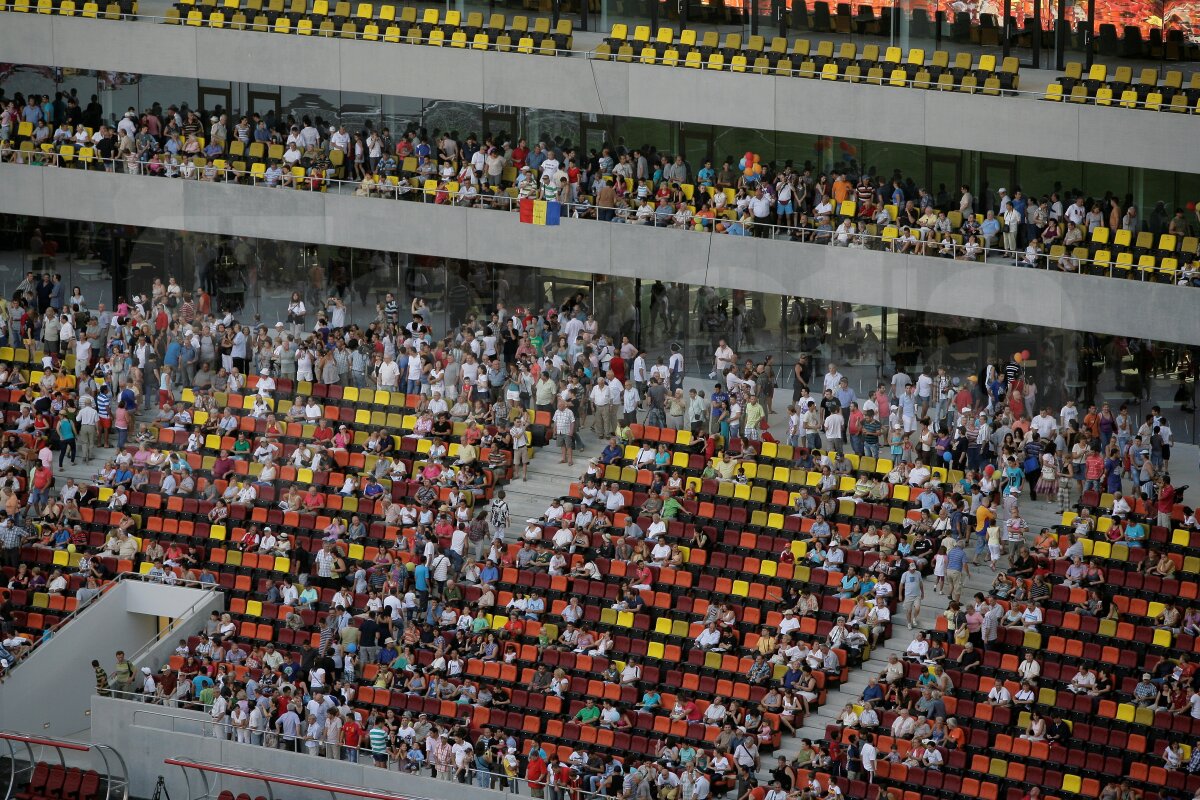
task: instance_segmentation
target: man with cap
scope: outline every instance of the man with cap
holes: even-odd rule
[[[1153,677],[1151,673],[1143,673],[1141,677],[1141,681],[1136,684],[1133,692],[1134,702],[1137,707],[1156,709],[1160,695],[1159,687],[1152,681]]]

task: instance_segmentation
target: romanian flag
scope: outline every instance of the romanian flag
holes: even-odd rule
[[[522,199],[519,204],[519,218],[522,223],[547,226],[558,226],[560,221],[561,204],[556,201],[547,201],[528,199]]]

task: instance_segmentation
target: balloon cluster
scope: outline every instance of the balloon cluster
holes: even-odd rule
[[[763,169],[759,155],[748,150],[739,161],[739,168],[747,178],[757,179],[761,176]]]
[[[1013,360],[1018,364],[1020,364],[1027,360],[1032,356],[1029,350],[1024,350],[1013,354]]]

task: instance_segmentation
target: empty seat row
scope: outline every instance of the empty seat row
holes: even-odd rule
[[[1125,89],[1115,96],[1113,89],[1107,85],[1098,87],[1093,94],[1089,94],[1087,87],[1083,83],[1074,85],[1069,92],[1065,92],[1063,84],[1057,82],[1048,85],[1043,99],[1054,102],[1066,102],[1101,106],[1181,113],[1200,113],[1200,90],[1177,91],[1168,95],[1156,90],[1141,95],[1137,89]]]
[[[1007,91],[1019,88],[1019,64],[1015,57],[1006,58],[998,65],[995,55],[984,54],[973,64],[970,54],[960,53],[952,59],[946,50],[934,50],[927,59],[925,49],[915,47],[906,52],[898,47],[865,46],[860,52],[855,43],[842,43],[835,51],[833,41],[820,41],[814,49],[808,39],[796,39],[789,50],[785,37],[773,37],[768,45],[763,35],[752,35],[744,42],[740,33],[728,33],[722,41],[715,31],[701,34],[686,28],[676,40],[673,29],[664,27],[652,38],[649,26],[636,26],[631,34],[626,24],[614,24],[611,35],[593,51],[594,58],[740,72],[773,73],[894,85],[917,85],[923,88],[961,88],[985,85]]]
[[[125,15],[136,14],[136,3],[124,8],[119,2],[108,2],[102,5],[98,2],[77,2],[77,0],[7,0],[0,0],[0,9],[21,13],[56,14],[63,16],[77,16],[94,19],[101,18],[112,20],[119,20]]]
[[[265,10],[260,0],[252,0],[243,8],[238,0],[226,0],[220,7],[196,6],[182,2],[167,10],[167,24],[184,24],[195,27],[228,28],[299,35],[333,37],[478,49],[493,49],[550,55],[569,49],[573,44],[572,22],[562,19],[552,30],[549,17],[534,18],[532,29],[526,16],[516,16],[508,27],[503,14],[492,14],[485,27],[482,12],[470,12],[464,22],[460,12],[451,9],[442,17],[437,9],[427,9],[418,20],[415,8],[405,7],[397,19],[394,7],[384,5],[374,17],[370,3],[362,3],[354,16],[349,16],[349,3],[343,0],[330,12],[325,0],[316,0],[310,10],[304,0],[296,0],[290,10],[284,10],[283,0],[272,0]]]

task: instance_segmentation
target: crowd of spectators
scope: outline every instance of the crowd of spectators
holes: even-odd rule
[[[20,122],[32,124],[33,153],[10,148],[0,153],[7,160],[59,163],[61,147],[92,149],[106,170],[204,181],[235,180],[275,187],[324,188],[334,178],[356,183],[355,194],[515,210],[520,199],[560,201],[574,217],[746,236],[762,236],[854,248],[888,248],[899,252],[975,261],[994,255],[1021,265],[1077,272],[1086,269],[1076,249],[1088,246],[1093,229],[1174,235],[1178,269],[1171,278],[1189,286],[1197,280],[1196,251],[1182,246],[1200,222],[1200,210],[1169,209],[1161,200],[1144,219],[1130,197],[1112,189],[1101,195],[1061,186],[1040,196],[1002,186],[977,196],[969,186],[928,188],[896,171],[889,175],[848,160],[823,173],[811,163],[787,159],[758,171],[740,168],[734,157],[693,163],[647,144],[637,148],[608,145],[585,152],[568,142],[546,139],[533,143],[504,134],[477,136],[413,128],[401,134],[369,124],[353,129],[315,117],[237,116],[220,110],[210,115],[182,106],[156,104],[140,113],[131,107],[115,125],[105,120],[95,97],[85,106],[74,94],[59,92],[54,95],[1,97],[0,142],[11,141]],[[228,172],[239,162],[241,173]]]

